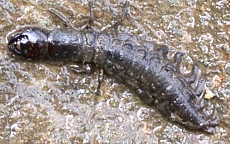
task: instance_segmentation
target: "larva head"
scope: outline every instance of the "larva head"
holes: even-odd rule
[[[33,28],[27,28],[22,31],[18,31],[8,36],[8,46],[11,52],[15,53],[14,54],[22,56],[28,59],[38,59],[42,57],[46,56],[47,50],[46,46],[47,44],[47,37],[45,33],[42,30]]]

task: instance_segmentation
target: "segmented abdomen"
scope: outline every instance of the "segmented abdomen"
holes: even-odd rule
[[[137,37],[125,34],[121,34],[117,37],[111,37],[110,35],[100,34],[98,38],[99,43],[96,46],[96,52],[94,58],[94,62],[96,63],[111,75],[115,76],[118,80],[126,84],[136,91],[140,98],[149,105],[155,105],[161,113],[167,116],[172,120],[181,123],[191,129],[202,129],[210,133],[214,133],[216,130],[216,126],[219,122],[219,119],[217,115],[217,111],[214,109],[211,115],[207,115],[204,106],[204,101],[203,97],[205,92],[205,82],[204,78],[200,76],[198,67],[194,65],[192,73],[188,76],[184,76],[179,70],[179,65],[182,59],[183,53],[177,52],[174,56],[174,61],[170,62],[168,55],[169,48],[165,45],[161,45],[154,42],[149,42],[138,39]]]

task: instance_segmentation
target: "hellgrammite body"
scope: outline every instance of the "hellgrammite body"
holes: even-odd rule
[[[220,121],[215,107],[211,114],[207,114],[207,110],[205,106],[205,101],[203,97],[205,93],[205,79],[200,74],[200,70],[195,64],[192,71],[189,75],[183,75],[179,70],[179,65],[181,62],[183,53],[178,52],[173,56],[174,61],[168,57],[169,47],[165,45],[159,44],[153,41],[146,41],[136,36],[123,33],[113,34],[110,32],[98,32],[92,29],[88,28],[82,30],[70,29],[63,29],[47,30],[40,28],[30,27],[26,27],[8,35],[8,47],[13,53],[29,59],[40,59],[44,58],[59,59],[65,59],[77,62],[81,61],[85,63],[93,63],[110,75],[114,76],[119,82],[127,85],[137,93],[140,98],[147,104],[151,106],[153,105],[163,114],[171,120],[179,123],[190,129],[201,129],[209,133],[214,133],[218,130],[217,127]],[[127,12],[127,8],[130,2],[126,2],[124,11],[121,17],[114,26],[116,28],[123,20]],[[92,6],[92,2],[90,2],[90,22],[91,24],[93,19]],[[99,81],[100,86],[101,81]]]

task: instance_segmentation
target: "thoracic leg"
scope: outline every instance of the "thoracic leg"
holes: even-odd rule
[[[101,85],[103,80],[104,72],[102,68],[99,68],[98,82],[98,86],[97,89],[96,94],[100,95],[101,93],[101,89],[100,91]]]
[[[117,29],[119,25],[121,25],[127,14],[128,13],[128,9],[130,5],[130,3],[131,2],[127,1],[126,0],[124,10],[118,21],[112,26],[114,29]]]
[[[67,24],[67,25],[75,30],[78,30],[76,31],[80,30],[80,29],[73,26],[73,25],[65,15],[59,11],[53,8],[50,8],[49,11],[55,15]]]
[[[112,27],[113,31],[114,29],[116,33],[114,34],[118,34],[118,33],[117,29],[119,25],[121,25],[126,16],[129,12],[127,11],[129,11],[130,3],[131,2],[127,1],[125,3],[124,9],[122,15],[121,15],[116,23],[110,26],[107,26],[101,29],[102,32],[108,30],[110,31]],[[111,34],[113,32],[112,30]]]
[[[93,0],[89,1],[88,6],[89,4],[90,13],[90,17],[88,23],[88,27],[91,27],[94,21],[93,7],[93,1],[91,1]]]

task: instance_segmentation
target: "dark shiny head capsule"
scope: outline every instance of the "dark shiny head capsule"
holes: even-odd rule
[[[22,31],[19,31],[10,35],[9,37],[9,41],[8,46],[9,48],[14,54],[22,56],[28,59],[39,59],[43,57],[47,57],[48,56],[47,49],[47,35],[43,32],[35,28],[28,28]]]

